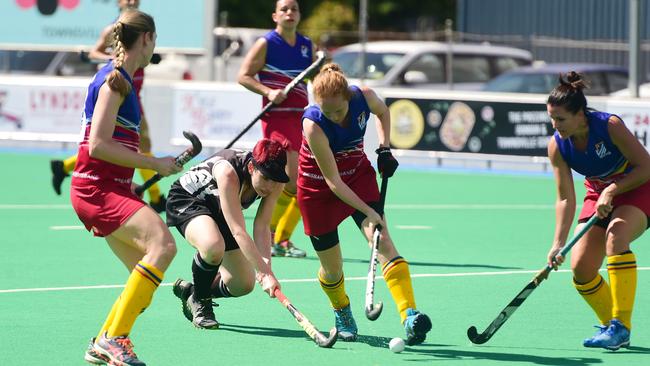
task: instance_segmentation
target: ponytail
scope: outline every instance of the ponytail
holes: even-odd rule
[[[132,86],[120,70],[125,60],[127,50],[130,50],[142,33],[152,33],[156,30],[153,18],[149,15],[138,10],[130,9],[123,12],[113,26],[113,30],[114,68],[106,78],[106,81],[110,89],[119,93],[123,96],[128,95],[131,91]]]
[[[322,67],[318,75],[314,78],[313,85],[313,90],[316,101],[321,101],[326,98],[342,95],[347,100],[351,100],[352,94],[349,89],[347,81],[339,65],[335,63],[328,63]]]
[[[122,67],[125,56],[125,47],[121,40],[123,37],[124,25],[118,20],[113,27],[113,33],[114,41],[113,39],[114,57],[114,68],[107,77],[106,81],[110,89],[117,92],[122,96],[125,96],[129,94],[131,90],[131,85],[119,69]]]

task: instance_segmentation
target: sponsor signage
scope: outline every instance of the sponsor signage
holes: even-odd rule
[[[104,27],[116,20],[119,14],[117,0],[4,0],[0,4],[1,21],[0,26],[0,48],[9,49],[17,48],[22,49],[37,48],[42,49],[71,50],[81,46],[90,47],[95,44]],[[203,14],[204,0],[189,0],[181,2],[173,0],[141,0],[140,9],[152,15],[156,22],[158,36],[157,47],[167,48],[201,50],[204,45],[204,18]]]
[[[77,85],[70,84],[64,85],[0,85],[0,132],[68,133],[79,133],[81,124],[81,117],[87,88],[86,83]]]
[[[544,104],[534,103],[512,103],[448,100],[406,99],[386,98],[391,114],[391,146],[402,149],[459,152],[512,155],[545,156],[547,143],[554,132]]]
[[[233,84],[216,89],[210,87],[198,88],[194,85],[190,87],[179,87],[174,89],[173,128],[172,137],[182,139],[182,130],[189,130],[193,132],[202,140],[210,141],[212,145],[224,146],[242,131],[262,109],[262,98],[257,94],[251,92],[237,85]],[[239,139],[235,146],[252,146],[262,137],[261,124],[259,120],[246,134]]]

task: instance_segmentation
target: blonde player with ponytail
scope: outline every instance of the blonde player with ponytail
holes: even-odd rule
[[[73,207],[86,228],[96,236],[104,237],[112,250],[131,273],[123,291],[113,306],[98,335],[91,343],[86,352],[85,359],[93,364],[132,365],[145,365],[136,356],[128,336],[137,317],[151,302],[153,294],[163,279],[163,275],[177,251],[173,237],[157,213],[134,194],[132,180],[134,168],[152,169],[165,176],[178,172],[182,169],[176,165],[173,157],[155,158],[138,152],[141,111],[133,85],[133,76],[137,69],[144,67],[149,63],[156,41],[156,32],[153,17],[136,10],[128,10],[123,12],[113,27],[115,58],[97,73],[89,85],[83,114],[83,140],[79,145],[77,162],[71,182],[71,199]]]
[[[144,68],[139,68],[135,72],[132,78],[134,88],[141,109],[140,136],[140,140],[139,151],[143,154],[151,156],[151,142],[148,125],[142,105],[140,95],[144,80]],[[113,29],[113,24],[109,24],[102,32],[97,42],[87,56],[94,60],[102,60],[109,61],[114,57],[113,42],[114,38]],[[52,184],[56,194],[60,195],[62,183],[74,169],[78,157],[74,155],[62,160],[51,160]],[[160,213],[165,211],[166,201],[164,194],[161,191],[158,184],[154,183],[148,190],[149,194],[149,203],[152,208]],[[118,0],[117,3],[120,13],[129,9],[138,9],[140,0]],[[155,171],[148,169],[139,169],[140,175],[144,182],[151,178],[155,175]]]

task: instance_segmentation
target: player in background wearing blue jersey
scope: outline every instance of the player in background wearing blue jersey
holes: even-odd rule
[[[239,73],[239,83],[248,89],[263,96],[263,106],[272,101],[274,107],[261,118],[263,137],[281,142],[289,142],[287,170],[290,179],[278,200],[271,221],[271,229],[273,236],[272,256],[305,257],[307,252],[294,246],[290,239],[301,217],[301,213],[296,201],[296,182],[298,162],[298,151],[301,145],[301,119],[303,111],[308,103],[308,94],[306,84],[302,82],[286,95],[282,89],[294,78],[313,63],[315,59],[314,47],[311,40],[296,31],[301,17],[298,2],[294,0],[277,0],[272,17],[276,25],[275,29],[258,39],[245,58]]]
[[[614,350],[630,345],[631,318],[636,290],[637,268],[635,255],[630,249],[630,243],[642,235],[648,227],[650,212],[650,155],[618,116],[588,108],[583,91],[585,84],[580,75],[573,71],[560,77],[558,86],[550,93],[547,103],[547,110],[556,131],[548,144],[548,154],[553,167],[557,188],[555,236],[548,257],[549,264],[556,267],[565,259],[559,257],[556,264],[552,261],[565,244],[576,209],[576,197],[571,169],[586,177],[584,184],[587,190],[578,223],[584,223],[594,214],[601,218],[580,240],[573,249],[571,260],[574,286],[596,314],[600,322],[596,335],[583,341],[584,347],[598,347]],[[609,285],[598,272],[606,256]]]

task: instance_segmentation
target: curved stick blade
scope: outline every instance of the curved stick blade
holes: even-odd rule
[[[193,155],[195,156],[202,151],[202,144],[198,138],[195,134],[189,131],[183,131],[183,136],[188,139],[191,143],[192,145]]]
[[[330,336],[326,337],[321,333],[319,331],[319,335],[315,341],[318,346],[324,348],[330,348],[336,343],[338,336],[338,332],[336,328],[335,327],[330,330],[329,335]]]
[[[482,344],[486,342],[489,338],[490,337],[485,337],[484,334],[479,334],[477,329],[475,326],[471,326],[467,331],[467,335],[470,341],[475,344]]]
[[[383,302],[379,302],[378,304],[372,304],[366,307],[365,312],[367,319],[374,321],[381,315],[383,308]]]

